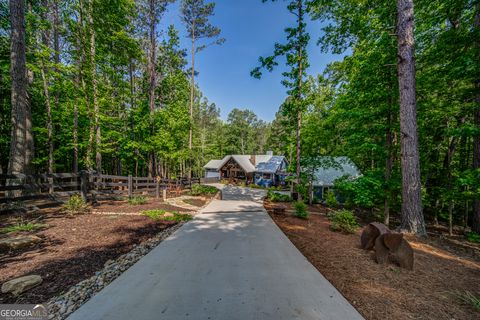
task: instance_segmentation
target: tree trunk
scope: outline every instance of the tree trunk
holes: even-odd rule
[[[302,93],[301,93],[303,81],[303,48],[301,42],[298,45],[298,78],[297,89],[298,91],[296,99],[297,107],[297,114],[296,137],[296,171],[297,183],[300,184],[301,166],[300,162],[301,158],[301,136],[302,114]],[[299,38],[301,39],[303,36],[303,23],[304,15],[303,0],[298,0],[298,27],[300,31]],[[298,200],[301,201],[301,196],[299,192],[298,196]]]
[[[190,117],[189,140],[189,145],[190,155],[189,159],[188,178],[192,179],[192,172],[191,153],[193,145],[192,146],[193,140],[193,110],[195,95],[195,40],[196,42],[195,33],[195,22],[193,22],[192,28],[191,51],[191,64],[192,62],[191,71],[191,82],[190,105]]]
[[[88,18],[88,24],[90,36],[90,60],[92,88],[92,93],[94,113],[94,123],[96,159],[96,170],[98,174],[102,174],[102,166],[101,143],[100,112],[99,108],[97,90],[96,63],[96,47],[95,32],[93,18],[93,4],[94,0],[90,0],[88,4],[88,8],[87,12]]]
[[[47,136],[48,156],[47,173],[52,174],[54,170],[53,169],[54,162],[53,155],[53,129],[52,118],[50,98],[48,82],[47,80],[45,67],[43,61],[41,63],[40,69],[43,85],[44,94],[45,98],[46,105],[47,119]]]
[[[30,146],[26,144],[31,138],[31,134],[26,131],[31,129],[31,119],[27,119],[30,115],[27,88],[26,48],[25,39],[25,1],[10,0],[9,4],[10,8],[11,24],[11,53],[10,57],[11,61],[11,79],[12,83],[11,98],[12,111],[11,116],[12,125],[10,155],[8,170],[8,174],[23,173],[27,173],[31,158],[27,158],[27,150]]]
[[[419,158],[418,137],[416,115],[416,89],[415,72],[414,49],[414,13],[413,0],[397,0],[397,6],[398,62],[398,73],[400,97],[400,119],[401,141],[402,188],[402,216],[401,229],[422,236],[426,235],[421,196],[421,182]]]
[[[477,75],[477,78],[475,82],[475,103],[476,105],[474,111],[474,124],[477,129],[480,130],[480,75]],[[480,134],[477,133],[473,139],[473,169],[477,170],[480,169]],[[480,233],[480,201],[478,198],[473,201],[473,213],[472,230],[476,232],[476,233]],[[475,31],[478,32],[480,28],[480,3],[477,3],[476,8],[474,27]],[[477,54],[480,51],[480,42],[477,38],[476,45]]]
[[[390,207],[389,202],[391,194],[389,183],[391,178],[392,171],[393,165],[393,136],[391,128],[392,126],[392,116],[391,112],[388,112],[387,120],[386,141],[387,156],[385,166],[385,182],[387,185],[385,192],[386,192],[384,202],[384,223],[388,228],[390,219]]]
[[[157,84],[156,63],[156,23],[155,4],[155,0],[150,0],[149,3],[150,4],[149,11],[149,28],[150,48],[148,68],[149,78],[149,93],[148,91],[149,99],[150,121],[150,129],[152,136],[154,133],[154,123],[155,101],[155,92]],[[154,160],[153,162],[154,155],[152,150],[148,156],[148,177],[154,176]]]
[[[79,101],[77,97],[76,96],[74,103],[74,109],[73,130],[73,158],[72,167],[73,173],[78,173],[78,101]]]

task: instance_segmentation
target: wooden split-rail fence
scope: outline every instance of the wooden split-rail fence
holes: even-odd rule
[[[10,210],[15,204],[28,202],[37,207],[46,207],[65,202],[71,195],[80,194],[86,201],[94,201],[105,197],[145,195],[154,196],[158,198],[165,194],[174,193],[178,195],[183,189],[189,189],[194,184],[200,183],[200,179],[196,178],[190,179],[166,179],[158,177],[149,178],[145,177],[121,176],[97,174],[93,172],[82,171],[74,173],[34,174],[30,175],[16,174],[0,174],[0,210]]]

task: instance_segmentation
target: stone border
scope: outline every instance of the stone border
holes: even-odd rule
[[[127,253],[114,260],[109,260],[105,263],[104,268],[88,279],[84,280],[73,286],[65,293],[51,299],[46,304],[49,315],[48,319],[62,320],[66,318],[119,276],[149,252],[179,229],[185,223],[179,223],[164,230],[163,230],[153,237],[143,242]]]
[[[128,213],[104,212],[99,212],[101,211],[97,212],[91,212],[90,214],[96,215],[100,215],[119,216],[147,216],[140,212]],[[183,211],[178,213],[184,214],[188,214],[192,216],[192,217],[196,215],[197,213],[197,211]],[[168,212],[170,211],[165,211]]]

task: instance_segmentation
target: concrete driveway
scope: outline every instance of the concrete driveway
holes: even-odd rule
[[[249,194],[245,190],[238,188],[238,195],[233,188],[224,193],[224,200],[215,200],[190,222],[185,225],[70,316],[71,320],[96,319],[136,320],[159,319],[202,319],[233,320],[267,319],[276,320],[309,319],[334,319],[343,320],[363,318],[330,283],[311,265],[278,228],[264,210],[257,194]],[[245,198],[256,201],[235,200]]]

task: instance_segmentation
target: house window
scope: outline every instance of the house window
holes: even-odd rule
[[[265,179],[270,180],[271,178],[271,174],[267,173],[264,173],[263,175],[263,179]]]

